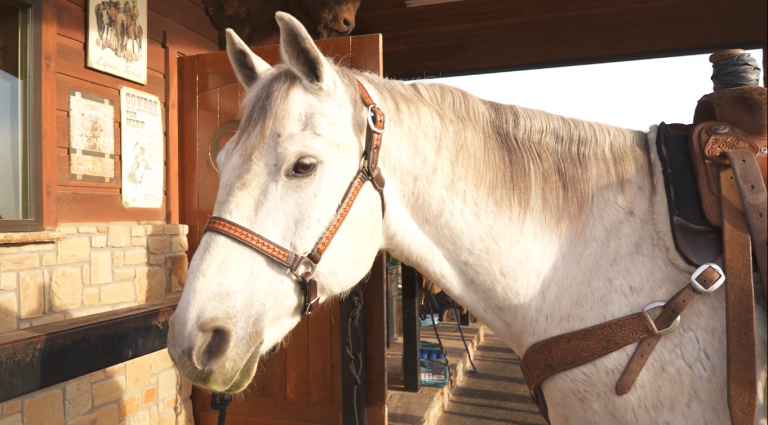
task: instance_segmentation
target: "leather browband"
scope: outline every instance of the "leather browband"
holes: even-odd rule
[[[365,148],[363,156],[364,162],[358,173],[350,184],[331,224],[309,253],[304,256],[298,254],[248,229],[222,217],[211,216],[208,221],[204,230],[216,232],[236,240],[240,242],[288,268],[299,284],[304,295],[302,317],[312,313],[314,305],[319,301],[316,282],[313,275],[315,268],[335,235],[347,216],[354,202],[365,183],[370,181],[381,197],[383,215],[384,209],[383,189],[385,181],[378,165],[379,155],[382,142],[382,135],[386,128],[385,115],[382,109],[376,105],[363,85],[356,79],[356,86],[363,102],[367,109],[367,119],[368,123]],[[309,269],[304,271],[303,266]]]

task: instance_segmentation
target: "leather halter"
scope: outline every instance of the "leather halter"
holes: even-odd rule
[[[301,312],[302,318],[312,313],[314,306],[319,300],[314,273],[317,266],[330,243],[347,216],[354,202],[365,183],[370,181],[381,197],[383,216],[384,208],[383,190],[385,181],[378,164],[380,150],[382,142],[382,135],[385,130],[385,113],[372,99],[363,85],[356,79],[356,86],[363,102],[367,109],[367,121],[366,142],[361,165],[357,174],[350,184],[331,224],[312,249],[306,255],[300,255],[248,229],[222,217],[214,216],[210,217],[204,230],[216,232],[238,241],[286,267],[295,278],[303,293],[303,306]]]

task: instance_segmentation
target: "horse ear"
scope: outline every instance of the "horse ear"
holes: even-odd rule
[[[280,43],[282,60],[301,75],[309,83],[329,91],[334,88],[338,77],[328,61],[324,58],[305,28],[298,20],[289,14],[282,12],[276,12],[276,19],[280,28]]]
[[[272,69],[270,65],[256,55],[251,50],[236,34],[232,29],[226,28],[226,48],[229,59],[234,69],[239,82],[247,89],[258,80],[259,77],[264,75]]]

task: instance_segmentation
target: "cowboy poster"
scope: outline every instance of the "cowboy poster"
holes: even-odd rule
[[[122,206],[138,208],[162,208],[163,196],[164,172],[163,165],[163,126],[160,101],[157,97],[128,87],[122,87],[120,94],[121,116],[122,199]]]
[[[147,81],[147,0],[88,0],[87,62],[88,67],[145,85]]]

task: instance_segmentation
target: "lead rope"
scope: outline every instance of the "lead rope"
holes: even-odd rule
[[[211,397],[211,401],[210,405],[212,409],[219,411],[218,420],[217,425],[225,425],[226,417],[226,411],[227,407],[231,402],[233,398],[232,396],[227,394],[221,393],[214,393]]]
[[[353,402],[355,417],[355,423],[358,425],[361,423],[360,418],[360,414],[357,407],[359,390],[362,385],[361,377],[363,368],[363,355],[362,332],[359,326],[360,311],[363,305],[361,296],[364,292],[371,275],[370,270],[358,285],[359,290],[353,290],[348,296],[348,301],[352,303],[352,308],[348,317],[346,345],[346,352],[349,358],[349,367],[354,381]],[[352,337],[352,326],[356,330],[358,346],[357,354],[354,351]]]

